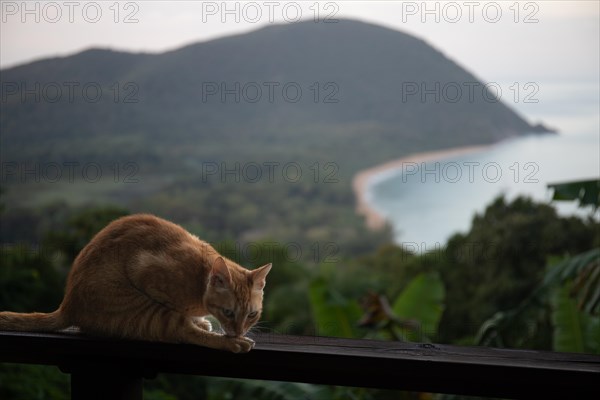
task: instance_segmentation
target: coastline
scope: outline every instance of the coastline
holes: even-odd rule
[[[387,221],[383,216],[368,203],[367,194],[369,187],[369,183],[375,176],[384,172],[401,169],[404,163],[419,163],[443,160],[479,152],[490,149],[494,144],[488,145],[481,145],[460,147],[428,152],[414,153],[401,158],[383,163],[367,169],[362,170],[355,174],[352,181],[352,186],[357,203],[356,208],[356,213],[365,217],[365,222],[367,227],[372,230],[379,230],[385,227]]]

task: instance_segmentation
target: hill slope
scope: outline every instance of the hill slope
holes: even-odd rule
[[[82,160],[111,158],[153,162],[163,157],[179,160],[191,157],[205,159],[254,159],[258,153],[266,159],[294,147],[294,154],[309,151],[316,157],[333,157],[341,162],[352,160],[352,169],[383,161],[411,151],[491,142],[536,130],[501,102],[490,101],[491,96],[476,78],[421,40],[400,32],[356,21],[343,20],[338,23],[318,24],[311,22],[271,26],[246,34],[196,44],[162,54],[134,54],[94,49],[67,57],[43,60],[2,71],[2,113],[0,121],[3,160],[37,160],[56,161],[76,158]],[[438,94],[422,94],[431,88]],[[230,146],[229,140],[235,140],[240,146]]]

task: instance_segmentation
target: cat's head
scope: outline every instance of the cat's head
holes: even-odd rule
[[[236,266],[228,266],[223,257],[217,257],[213,263],[207,290],[204,299],[204,303],[208,310],[220,323],[222,328],[227,336],[237,337],[245,335],[249,329],[259,321],[262,312],[263,292],[266,277],[272,265],[268,264],[252,271]]]

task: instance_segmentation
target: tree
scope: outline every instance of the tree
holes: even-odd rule
[[[482,344],[504,346],[519,346],[539,332],[544,330],[539,328],[540,320],[545,319],[551,320],[552,330],[552,348],[557,351],[584,352],[600,353],[600,248],[595,248],[576,255],[564,257],[558,262],[551,263],[546,269],[543,279],[536,289],[515,308],[497,313],[480,327],[477,341]],[[596,211],[600,205],[600,180],[591,180],[550,185],[554,190],[553,200],[566,201],[578,200],[580,207],[592,206],[592,213]],[[590,235],[592,241],[591,246],[598,245],[598,225],[590,217],[590,224],[595,227],[595,239]]]
[[[128,211],[122,208],[113,206],[106,206],[86,209],[77,211],[67,218],[62,227],[58,228],[57,230],[48,232],[44,235],[43,246],[51,251],[59,252],[65,256],[69,267],[77,255],[83,248],[93,237],[98,232],[112,221],[120,217],[127,215]]]
[[[474,335],[480,325],[497,311],[515,308],[534,289],[543,276],[548,257],[575,254],[590,248],[599,234],[598,223],[591,221],[586,222],[576,217],[560,218],[552,206],[544,204],[537,204],[530,199],[519,197],[509,203],[502,197],[498,197],[482,214],[474,217],[470,231],[465,234],[458,234],[450,239],[440,263],[440,271],[447,290],[447,308],[442,319],[440,331],[442,340],[449,342]],[[539,343],[543,348],[546,343]]]

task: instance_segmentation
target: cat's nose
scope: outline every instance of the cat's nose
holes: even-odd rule
[[[225,334],[226,336],[231,337],[239,337],[243,336],[244,332],[242,328],[240,327],[233,327],[233,329],[226,329]]]
[[[236,336],[240,337],[244,335],[245,331],[244,331],[243,327],[239,326],[235,328],[235,332]]]

